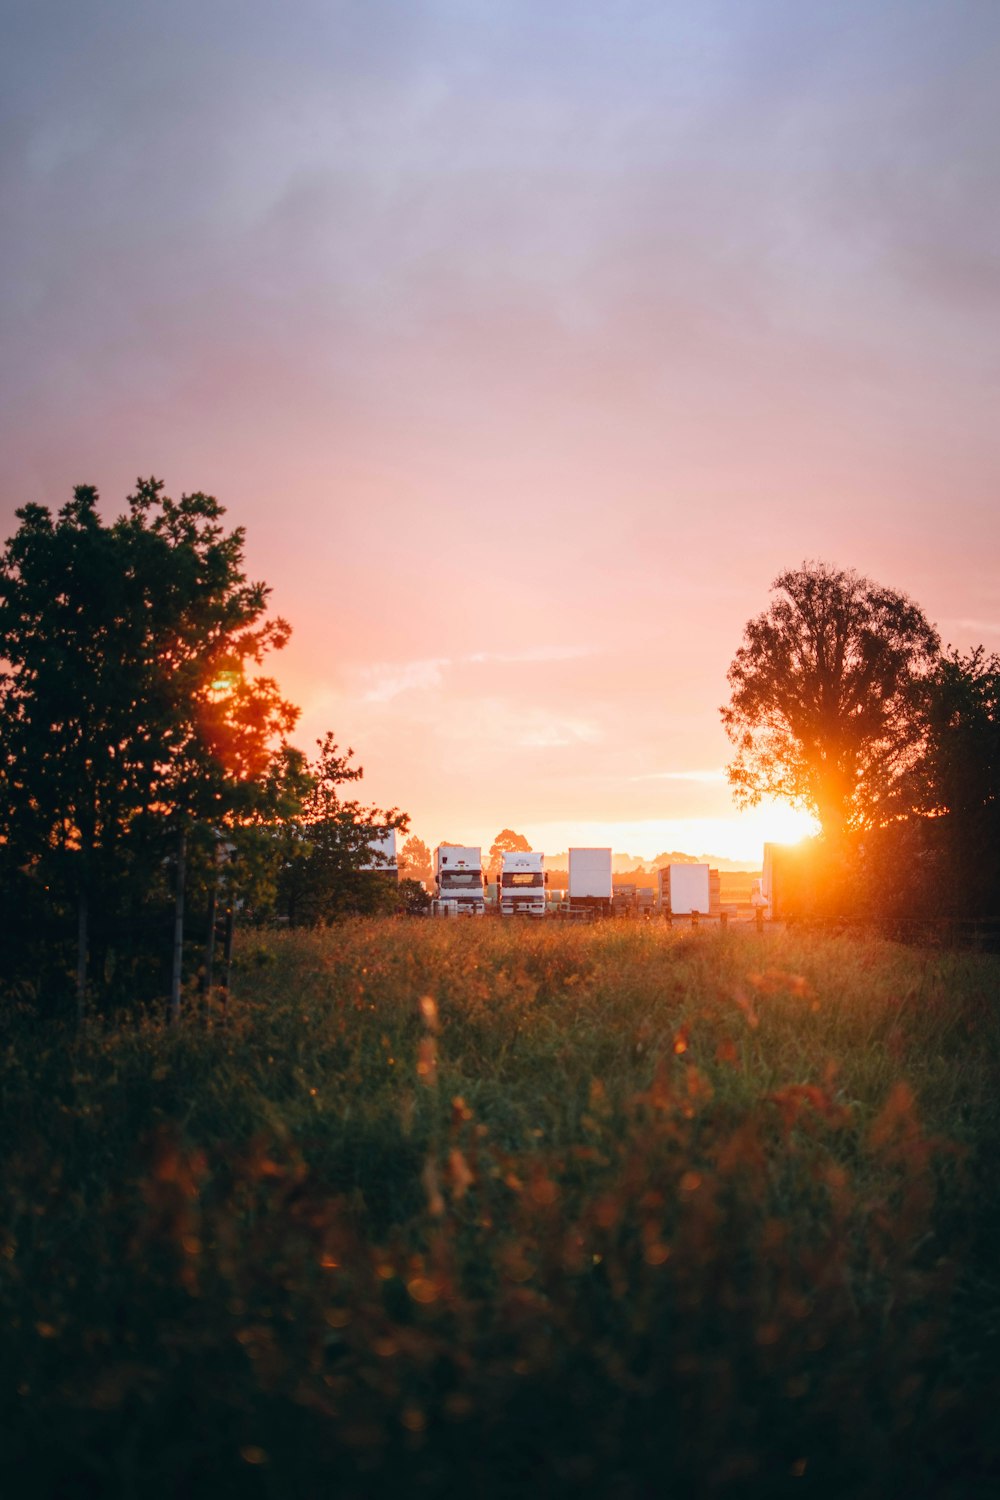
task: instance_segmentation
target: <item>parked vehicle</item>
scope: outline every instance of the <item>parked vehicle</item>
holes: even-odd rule
[[[448,845],[441,845],[435,851],[435,874],[436,898],[434,909],[439,914],[482,915],[485,908],[485,880],[480,847]]]
[[[612,851],[610,847],[594,848],[570,848],[568,852],[569,870],[569,908],[589,906],[603,912],[610,912],[613,896]]]
[[[715,914],[719,911],[721,882],[718,871],[711,869],[708,864],[681,863],[664,866],[658,873],[660,909],[673,915]]]
[[[766,902],[766,916],[783,921],[802,912],[803,906],[808,907],[816,880],[807,851],[812,845],[806,844],[791,845],[774,842],[764,842],[761,894]]]
[[[619,880],[615,881],[612,907],[613,915],[649,917],[655,909],[657,892],[652,887],[642,886],[632,882],[627,882]]]
[[[500,911],[503,916],[516,915],[544,916],[546,908],[546,887],[548,883],[548,876],[544,869],[544,855],[539,852],[503,852],[500,879]]]
[[[363,870],[383,875],[393,880],[398,880],[398,867],[396,829],[373,831],[367,842],[373,857],[370,863],[366,863],[362,866]]]

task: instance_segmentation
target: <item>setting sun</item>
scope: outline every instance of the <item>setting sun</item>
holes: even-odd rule
[[[778,802],[770,802],[750,811],[734,821],[734,828],[738,827],[742,833],[743,829],[752,827],[761,847],[766,842],[791,844],[819,833],[819,823],[810,813]]]
[[[628,853],[647,861],[662,853],[676,851],[731,861],[753,870],[761,867],[765,842],[794,843],[817,832],[817,822],[808,815],[778,803],[770,803],[743,814],[653,820],[526,822],[522,830],[535,848],[554,853],[578,845],[611,846],[615,853]],[[485,847],[490,843],[495,830],[487,826],[472,831]]]

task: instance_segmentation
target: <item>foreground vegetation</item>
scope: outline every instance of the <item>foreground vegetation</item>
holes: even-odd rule
[[[6,1330],[0,1373],[0,1432],[6,1493],[67,1496],[513,1494],[646,1496],[657,1494],[986,1496],[1000,1477],[993,1377],[1000,1356],[999,1213],[993,1186],[1000,1137],[998,959],[811,936],[669,932],[658,926],[611,922],[583,930],[371,919],[313,933],[244,936],[230,1010],[192,1006],[179,1029],[138,1017],[65,1035],[9,1005],[0,1018],[0,1126],[7,1149],[0,1195],[0,1310]]]

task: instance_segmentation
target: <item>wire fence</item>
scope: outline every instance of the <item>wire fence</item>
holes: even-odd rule
[[[933,917],[886,917],[864,916],[801,920],[785,924],[798,932],[815,931],[828,935],[847,934],[870,935],[915,946],[944,949],[967,950],[995,953],[1000,952],[1000,917],[964,917],[944,915]]]

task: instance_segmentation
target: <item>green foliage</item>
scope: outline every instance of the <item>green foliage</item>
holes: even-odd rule
[[[790,935],[679,933],[632,922],[580,929],[398,921],[347,921],[333,933],[244,934],[230,1014],[208,1010],[173,1032],[150,1024],[84,1029],[72,1049],[28,1012],[0,1014],[0,1124],[7,1152],[0,1192],[0,1313],[6,1325],[0,1411],[7,1491],[15,1496],[287,1494],[568,1495],[872,1496],[988,1495],[1000,1474],[992,1415],[1000,1322],[995,1270],[1000,1221],[992,1185],[1000,1128],[995,1072],[1000,1033],[997,961]]]
[[[21,524],[0,558],[0,774],[0,825],[8,896],[27,897],[36,919],[4,954],[14,971],[34,968],[42,989],[67,962],[72,933],[78,943],[78,982],[100,995],[125,974],[134,975],[152,915],[167,897],[168,860],[185,825],[234,826],[267,804],[273,740],[289,731],[298,712],[281,698],[274,680],[252,673],[267,652],[281,647],[290,633],[284,621],[265,618],[268,589],[244,577],[242,529],[225,532],[219,502],[201,493],[171,500],[158,480],[140,480],[124,514],[109,524],[100,520],[96,489],[81,485],[54,519],[46,508],[31,504],[17,513]]]
[[[313,765],[286,741],[298,712],[258,669],[267,653],[286,644],[290,627],[266,615],[268,588],[244,576],[242,528],[226,532],[217,500],[201,493],[170,499],[159,480],[140,480],[124,514],[108,524],[99,517],[97,490],[81,485],[55,518],[42,506],[26,506],[0,560],[0,933],[7,991],[68,997],[75,953],[77,1006],[160,996],[176,979],[179,948],[170,974],[171,903],[183,888],[209,959],[218,912],[239,908],[259,918],[279,913],[294,924],[332,920],[346,912],[392,911],[398,903],[396,884],[362,868],[380,859],[368,846],[373,834],[408,826],[405,815],[342,799],[340,786],[363,775],[328,734]]]
[[[939,639],[919,608],[904,595],[823,563],[806,563],[779,576],[772,586],[777,595],[768,611],[750,621],[727,676],[733,693],[721,719],[737,753],[728,774],[738,804],[755,804],[765,794],[785,799],[816,814],[828,838],[837,841],[847,833],[877,826],[910,809],[906,799],[910,773],[921,752],[923,689],[938,657]]]
[[[917,811],[865,832],[846,853],[844,878],[838,883],[823,866],[823,850],[810,853],[815,878],[810,890],[801,882],[799,905],[812,905],[814,914],[831,915],[846,898],[854,916],[1000,919],[1000,661],[978,648],[964,655],[953,650],[942,657],[923,689],[921,751],[908,776],[907,799]],[[826,864],[832,868],[832,855],[826,853]]]
[[[1000,659],[979,647],[964,655],[954,650],[942,658],[932,683],[927,712],[927,751],[921,767],[922,807],[933,815],[926,826],[940,888],[946,889],[964,912],[1000,915]]]
[[[404,877],[399,880],[397,894],[398,909],[403,913],[414,916],[424,915],[429,912],[432,898],[420,880],[409,877]]]
[[[805,917],[1000,918],[1000,658],[979,648],[941,653],[937,636],[913,601],[858,576],[814,563],[780,576],[773,586],[779,595],[766,613],[751,621],[728,674],[733,696],[721,718],[737,752],[728,772],[737,803],[751,804],[766,794],[785,798],[819,816],[823,836],[784,858],[783,915]]]
[[[342,797],[342,786],[362,779],[363,767],[352,765],[353,749],[342,753],[330,732],[319,743],[319,758],[305,768],[307,788],[297,816],[285,820],[275,833],[281,862],[277,883],[276,911],[290,926],[309,926],[330,922],[346,914],[373,914],[392,911],[396,904],[395,877],[380,877],[378,869],[384,858],[372,849],[372,839],[392,830],[405,832],[410,818],[395,808],[387,810],[363,806],[358,800]]]

